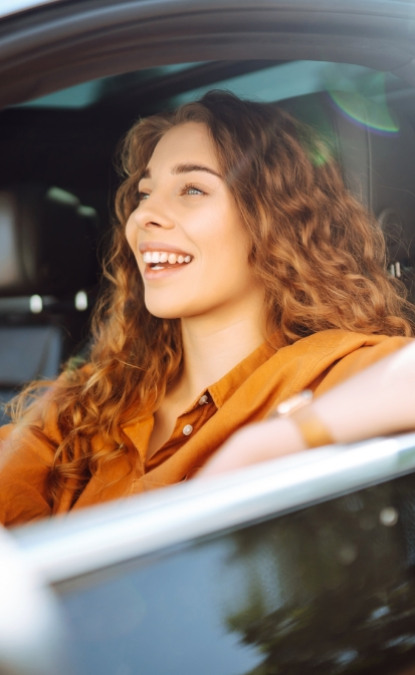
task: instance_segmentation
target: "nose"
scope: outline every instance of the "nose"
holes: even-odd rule
[[[155,228],[172,229],[174,226],[174,220],[172,212],[168,205],[166,200],[152,193],[141,200],[132,215],[133,218],[138,226],[143,229]]]

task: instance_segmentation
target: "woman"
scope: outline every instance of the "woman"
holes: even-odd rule
[[[116,196],[117,227],[105,274],[111,283],[96,310],[90,359],[81,368],[69,367],[27,410],[26,401],[41,385],[34,385],[20,400],[14,425],[3,430],[4,445],[0,457],[0,520],[11,525],[185,480],[199,472],[202,476],[310,446],[358,438],[399,429],[415,428],[415,415],[405,406],[405,388],[390,415],[379,382],[399,367],[405,381],[414,377],[411,310],[396,283],[386,276],[382,235],[372,219],[346,190],[326,147],[306,128],[272,105],[244,102],[227,93],[214,92],[174,113],[147,118],[133,127],[124,142],[123,161],[126,177]],[[306,389],[320,397],[286,420],[269,417],[280,403]],[[377,365],[339,386],[332,388],[371,364]],[[379,405],[383,412],[379,421],[375,414]]]

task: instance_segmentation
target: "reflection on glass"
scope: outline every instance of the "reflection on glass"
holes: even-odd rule
[[[398,494],[389,485],[383,485],[341,498],[330,504],[317,505],[304,511],[233,535],[235,548],[227,563],[231,570],[235,565],[244,570],[244,582],[226,618],[227,628],[239,633],[244,643],[257,647],[263,656],[261,664],[253,669],[245,671],[244,675],[317,673],[332,675],[347,673],[395,673],[415,662],[415,601],[413,533],[415,508],[413,479],[404,479]]]
[[[59,584],[56,589],[61,598],[68,627],[75,675],[85,675],[98,672],[102,675],[162,675],[211,674],[220,675],[336,675],[355,674],[410,675],[415,663],[415,481],[412,475],[239,529],[225,532],[141,559],[132,560],[93,575]]]

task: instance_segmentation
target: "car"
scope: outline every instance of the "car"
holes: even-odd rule
[[[0,10],[0,314],[0,396],[5,402],[30,379],[56,377],[62,362],[87,350],[90,312],[101,282],[99,258],[112,224],[112,199],[119,181],[115,161],[119,141],[136,118],[174,107],[215,87],[279,105],[316,127],[334,147],[348,186],[375,214],[387,235],[389,272],[405,282],[414,301],[415,223],[415,3],[410,0],[138,0],[9,0]],[[1,533],[0,673],[91,675],[169,674],[264,675],[299,673],[411,673],[415,667],[415,433],[306,452],[215,479],[195,481]]]

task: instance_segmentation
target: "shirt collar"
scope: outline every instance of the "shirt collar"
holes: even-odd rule
[[[265,342],[241,361],[223,377],[215,383],[206,389],[215,404],[217,408],[221,407],[224,403],[242,384],[255,370],[269,359],[276,352],[277,346],[272,346],[269,342]]]

